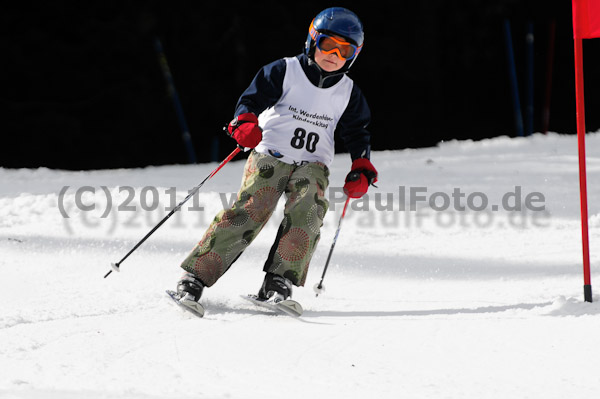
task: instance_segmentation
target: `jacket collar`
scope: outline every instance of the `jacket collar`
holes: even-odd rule
[[[305,74],[311,82],[314,85],[320,88],[328,88],[333,86],[338,83],[347,72],[347,70],[341,69],[343,70],[332,72],[326,72],[321,69],[316,62],[315,62],[305,54],[300,54],[298,58]]]

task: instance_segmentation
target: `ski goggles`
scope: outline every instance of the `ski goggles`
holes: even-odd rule
[[[339,58],[345,61],[353,59],[361,50],[363,45],[357,46],[349,42],[341,40],[328,34],[317,32],[311,24],[310,34],[315,42],[318,49],[325,54],[330,54],[335,52]]]
[[[318,49],[325,54],[330,54],[335,52],[340,59],[345,60],[349,60],[353,58],[357,55],[360,50],[360,48],[350,43],[325,34],[318,34],[316,40],[316,45]]]

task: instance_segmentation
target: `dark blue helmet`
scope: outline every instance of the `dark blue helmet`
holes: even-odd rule
[[[363,25],[358,16],[348,9],[340,7],[332,7],[321,11],[312,21],[309,28],[309,33],[305,45],[305,53],[312,58],[316,44],[315,40],[318,33],[330,34],[334,34],[342,37],[358,47],[356,55],[344,69],[349,69],[356,59],[363,45],[364,37]]]

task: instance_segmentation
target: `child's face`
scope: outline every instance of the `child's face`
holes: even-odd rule
[[[341,69],[344,65],[346,61],[339,58],[336,53],[324,54],[319,48],[315,48],[315,52],[314,57],[315,61],[324,71],[329,72],[333,72]]]

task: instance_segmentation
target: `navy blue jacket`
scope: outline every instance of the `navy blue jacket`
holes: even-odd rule
[[[286,64],[284,59],[280,59],[261,68],[248,88],[243,93],[236,104],[235,116],[245,113],[251,112],[258,115],[270,107],[274,106],[283,94],[283,82],[286,70]],[[348,105],[337,125],[337,131],[352,159],[352,160],[363,157],[370,158],[370,133],[366,128],[371,118],[370,110],[364,96],[356,84],[354,84]],[[307,77],[315,86],[327,88],[333,86],[342,79],[343,73],[325,73],[310,59],[305,54],[301,54],[297,57]]]

